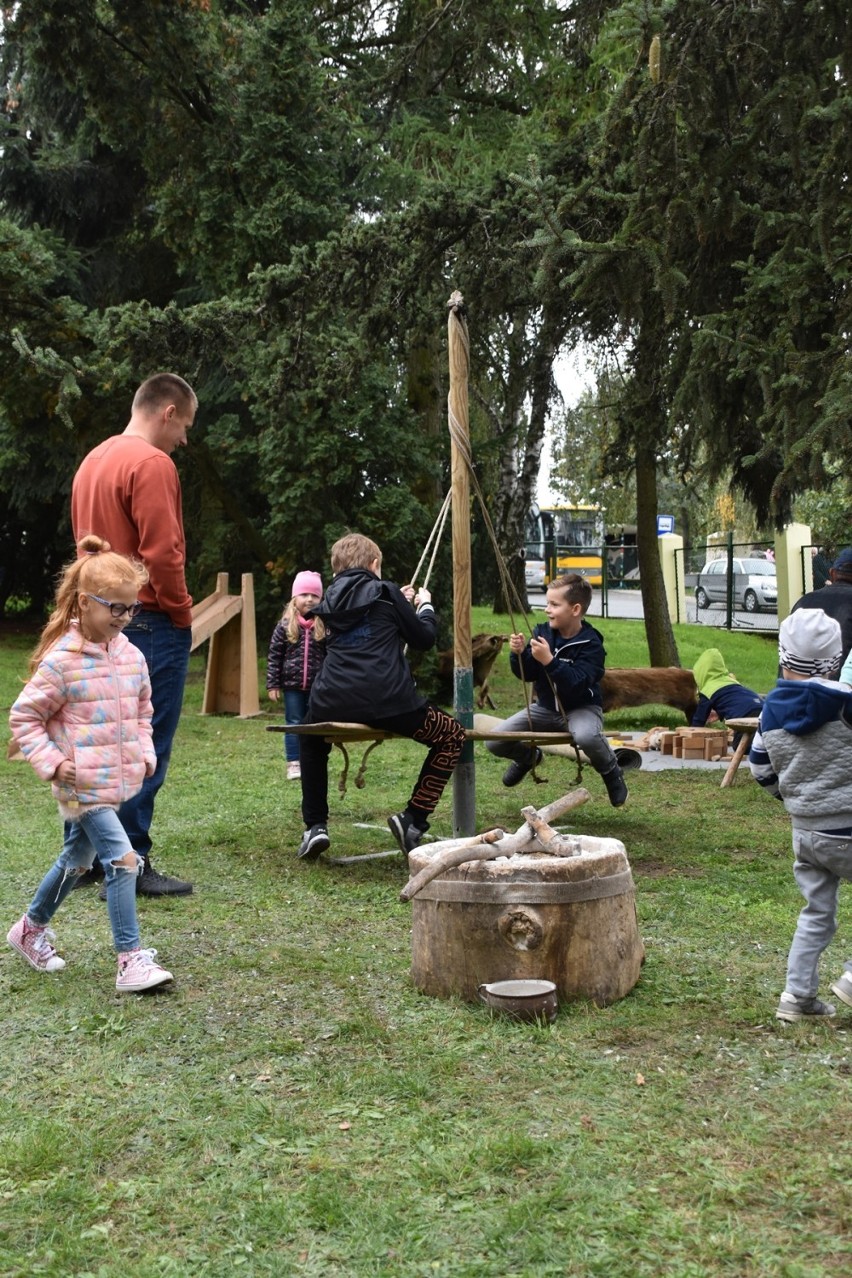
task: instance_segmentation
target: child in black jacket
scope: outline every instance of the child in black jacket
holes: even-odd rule
[[[418,694],[404,651],[405,644],[424,651],[436,643],[437,622],[428,589],[397,586],[380,578],[382,552],[374,542],[361,534],[351,533],[337,541],[330,552],[334,577],[321,604],[312,611],[326,629],[326,658],[312,688],[306,722],[357,721],[402,735],[425,744],[429,750],[406,808],[387,821],[404,857],[419,843],[433,811],[458,762],[465,740],[464,728],[452,717]],[[306,829],[297,855],[312,860],[329,848],[327,763],[331,744],[321,737],[306,735],[301,740],[302,813]]]
[[[600,633],[583,619],[593,596],[589,583],[579,574],[566,574],[551,582],[546,595],[547,624],[536,626],[528,645],[520,633],[510,636],[510,667],[515,676],[534,683],[537,701],[497,726],[495,731],[520,732],[528,729],[550,732],[571,732],[577,748],[583,752],[604,781],[612,806],[623,806],[629,794],[614,753],[602,732],[603,716],[600,682],[605,670],[605,651]],[[504,786],[516,786],[541,759],[541,751],[522,742],[489,741],[486,748],[495,755],[513,760],[502,777]]]

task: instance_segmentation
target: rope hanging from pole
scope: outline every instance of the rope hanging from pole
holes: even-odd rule
[[[469,436],[455,415],[451,396],[448,405],[448,418],[449,428],[456,455],[466,465],[470,486],[477,498],[488,536],[494,552],[502,589],[506,599],[513,633],[518,633],[513,603],[524,620],[528,633],[532,634],[533,628],[526,617],[517,588],[511,578],[501,551],[482,489],[475,472],[469,444]],[[461,321],[457,326],[457,340],[462,344],[465,357],[469,363],[469,339],[466,324]],[[449,303],[451,311],[460,314],[462,321],[465,313],[462,295],[456,291],[451,297]],[[530,689],[526,681],[522,679],[527,715],[532,729]],[[567,730],[567,716],[551,680],[549,680],[556,704],[560,709]],[[578,783],[582,776],[582,765],[578,753]],[[535,766],[532,774],[535,778]]]
[[[420,584],[427,588],[451,505],[451,490],[445,496],[443,504],[431,531],[425,547],[411,580],[411,585],[416,585],[423,564],[434,540],[434,545],[424,580]]]

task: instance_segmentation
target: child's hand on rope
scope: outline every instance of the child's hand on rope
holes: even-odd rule
[[[546,639],[539,636],[533,636],[530,642],[530,646],[531,654],[535,660],[544,666],[549,666],[553,658],[553,653]]]
[[[419,607],[423,604],[431,603],[431,592],[425,587],[421,586],[418,591],[414,599],[414,604],[415,608]]]
[[[414,604],[415,598],[415,587],[411,584],[407,584],[400,587],[402,594],[409,603]]]
[[[524,634],[510,634],[509,641],[510,651],[519,656],[523,651],[526,644],[526,640]]]

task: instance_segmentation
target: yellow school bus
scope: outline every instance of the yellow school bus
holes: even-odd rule
[[[584,576],[593,587],[602,585],[602,559],[604,544],[603,512],[599,506],[591,504],[566,505],[541,507],[533,505],[526,520],[526,571],[528,589],[546,585],[553,576],[568,572],[576,572]]]

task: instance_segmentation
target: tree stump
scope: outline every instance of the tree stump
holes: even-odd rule
[[[572,836],[579,849],[575,856],[555,856],[527,852],[491,860],[471,861],[446,869],[412,898],[413,981],[423,993],[440,997],[458,996],[473,1002],[482,983],[515,979],[547,979],[555,982],[561,1001],[589,999],[602,1007],[623,997],[637,984],[645,951],[639,932],[632,875],[624,846],[616,839]],[[411,876],[426,868],[436,853],[428,847],[413,850],[408,860]]]

